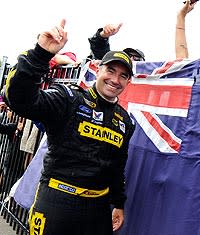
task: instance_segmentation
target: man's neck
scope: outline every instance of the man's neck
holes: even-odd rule
[[[117,97],[113,98],[113,100],[110,100],[108,99],[104,96],[96,89],[99,95],[105,100],[110,103],[115,103],[119,100],[118,99]]]

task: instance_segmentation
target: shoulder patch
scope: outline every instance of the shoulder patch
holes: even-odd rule
[[[68,86],[64,85],[64,86],[66,93],[68,93],[70,97],[74,97],[74,95],[72,91]]]

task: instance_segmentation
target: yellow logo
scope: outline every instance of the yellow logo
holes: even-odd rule
[[[16,72],[16,67],[14,67],[9,71],[6,81],[6,97],[8,97],[8,88],[10,84],[10,81],[15,74]]]
[[[34,212],[36,213],[32,215],[30,226],[30,235],[41,235],[43,234],[46,218],[45,219],[44,214],[38,212]]]
[[[97,140],[106,142],[116,146],[120,148],[123,142],[123,137],[121,134],[114,131],[106,127],[104,127],[90,123],[90,122],[83,121],[83,122],[79,124],[79,127],[78,131],[79,131],[81,136],[83,136],[94,139],[98,139]]]
[[[116,126],[118,126],[118,121],[117,120],[113,118],[112,121],[112,123]]]
[[[88,100],[84,98],[85,103],[91,107],[94,108],[96,107],[96,104],[95,103]]]
[[[125,55],[121,53],[116,53],[112,56],[118,57],[123,59],[129,64],[130,63],[129,58]]]
[[[96,99],[97,97],[97,96],[93,89],[91,88],[90,87],[89,91],[93,98]]]
[[[120,119],[122,121],[123,121],[123,117],[119,114],[115,112],[114,111],[114,115]]]

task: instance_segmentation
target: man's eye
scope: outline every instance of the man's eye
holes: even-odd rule
[[[113,73],[115,71],[112,69],[108,69],[108,72]]]
[[[128,80],[129,78],[129,76],[127,75],[121,75],[121,78],[125,80]]]

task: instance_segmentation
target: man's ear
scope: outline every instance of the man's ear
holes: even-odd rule
[[[127,85],[131,82],[132,78],[132,76],[128,79],[127,84]]]
[[[100,71],[100,67],[98,66],[97,65],[96,72],[97,77]]]

